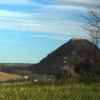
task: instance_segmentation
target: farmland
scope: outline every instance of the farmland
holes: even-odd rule
[[[13,80],[20,79],[25,78],[21,76],[16,74],[10,74],[2,72],[0,72],[0,82],[5,81],[12,79]]]

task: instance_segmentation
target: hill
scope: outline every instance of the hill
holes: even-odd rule
[[[27,67],[31,64],[27,63],[0,63],[0,66],[11,67]]]
[[[60,47],[51,53],[46,57],[43,59],[38,63],[30,66],[30,70],[35,73],[45,74],[49,74],[56,75],[62,68],[64,69],[68,69],[68,70],[74,67],[75,67],[76,63],[77,62],[78,62],[85,57],[87,58],[91,58],[95,52],[95,50],[97,51],[100,56],[100,50],[92,43],[85,39],[78,38],[74,38],[68,41],[68,42],[64,44]]]
[[[16,70],[27,70],[29,66],[30,65],[32,64],[24,63],[0,63],[0,71],[7,73],[11,73],[16,74]]]
[[[7,81],[7,80],[11,80],[12,79],[13,80],[20,79],[24,78],[22,76],[14,74],[10,74],[2,72],[0,72],[0,82]]]

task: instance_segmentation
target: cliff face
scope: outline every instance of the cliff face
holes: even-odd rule
[[[90,57],[95,53],[95,49],[100,55],[100,52],[98,48],[90,42],[88,40],[84,39],[76,38],[74,38],[68,41],[68,42],[64,44],[60,47],[54,51],[46,57],[43,59],[38,63],[34,65],[30,66],[30,70],[33,72],[43,74],[50,74],[54,75],[58,73],[62,68],[68,70],[72,68],[74,68],[74,67],[76,63],[77,62],[82,61],[79,59],[83,59],[83,55],[84,57],[88,56],[86,57]]]

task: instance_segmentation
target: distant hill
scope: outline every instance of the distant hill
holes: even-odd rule
[[[1,72],[12,73],[16,73],[16,70],[28,70],[28,67],[32,64],[24,63],[0,63],[0,70]]]
[[[30,70],[35,73],[46,74],[50,74],[54,75],[58,73],[61,69],[62,68],[68,69],[69,67],[69,69],[75,66],[76,62],[80,61],[80,60],[84,54],[85,55],[88,57],[92,56],[93,55],[95,50],[97,50],[100,55],[100,50],[92,43],[85,39],[78,38],[74,38],[68,41],[68,42],[64,44],[54,51],[52,53],[48,54],[48,56],[43,59],[38,63],[30,66]]]
[[[27,63],[0,63],[1,66],[10,67],[27,67],[31,64]]]

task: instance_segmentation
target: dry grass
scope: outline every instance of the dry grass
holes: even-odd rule
[[[11,79],[15,80],[18,79],[22,79],[24,77],[19,75],[14,74],[10,74],[2,72],[0,72],[0,83],[2,81],[6,81]]]

